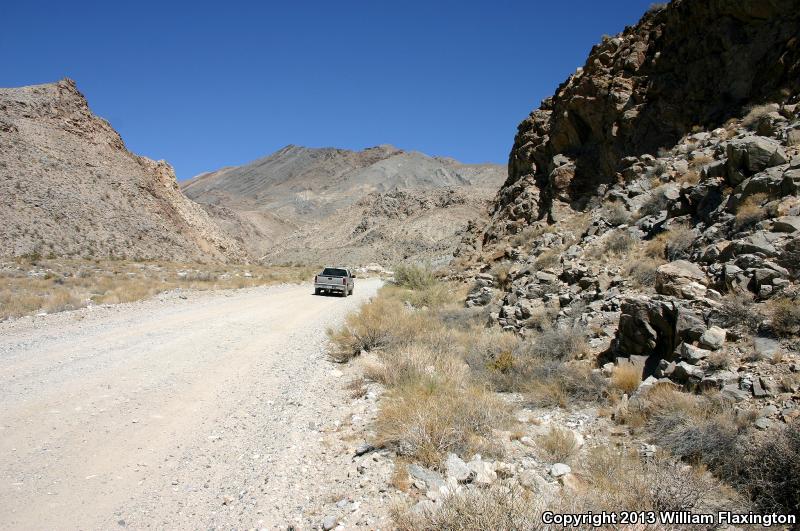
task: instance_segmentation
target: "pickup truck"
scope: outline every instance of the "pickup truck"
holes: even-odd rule
[[[326,267],[321,273],[315,276],[314,281],[314,288],[315,296],[324,293],[337,293],[344,297],[353,293],[355,276],[350,269],[337,267]]]

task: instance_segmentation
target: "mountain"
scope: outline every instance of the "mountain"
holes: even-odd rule
[[[204,209],[186,198],[178,187],[173,170],[167,163],[137,156],[127,150],[119,134],[106,121],[92,114],[85,98],[69,78],[56,83],[0,90],[0,257],[33,254],[75,257],[113,257],[137,259],[163,259],[179,261],[245,261],[248,256],[241,246],[217,226]]]
[[[440,262],[449,258],[458,240],[457,234],[471,218],[484,216],[489,200],[506,177],[505,168],[492,164],[463,164],[451,159],[404,151],[389,145],[383,145],[359,151],[330,148],[310,148],[290,145],[266,157],[242,166],[225,168],[200,175],[182,184],[182,190],[190,198],[204,205],[209,214],[256,255],[270,262],[284,261],[314,263],[335,261],[345,263],[389,262],[412,257]]]

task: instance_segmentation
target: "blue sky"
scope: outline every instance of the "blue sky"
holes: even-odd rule
[[[588,52],[604,33],[612,34],[637,21],[651,0],[565,1],[432,1],[390,2],[353,0],[292,2],[118,2],[63,2],[0,1],[0,87],[52,82],[66,76],[74,78],[95,112],[111,122],[133,152],[172,163],[180,180],[204,171],[254,160],[289,144],[359,149],[383,143],[471,162],[506,162],[517,124],[583,62]]]

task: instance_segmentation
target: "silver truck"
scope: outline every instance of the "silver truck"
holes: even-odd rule
[[[322,293],[337,293],[345,297],[353,293],[355,276],[350,269],[337,267],[325,267],[323,271],[314,277],[314,291],[316,296]]]

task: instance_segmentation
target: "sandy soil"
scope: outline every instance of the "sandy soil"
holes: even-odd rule
[[[220,292],[169,294],[148,301],[26,318],[0,326],[0,529],[216,528],[237,529],[318,526],[327,515],[346,527],[386,528],[385,509],[390,501],[384,487],[392,464],[378,452],[354,459],[352,450],[362,441],[368,420],[376,412],[372,395],[355,401],[345,388],[349,375],[325,358],[325,328],[341,324],[345,315],[376,292],[379,280],[359,280],[353,297],[346,298],[314,296],[309,284]]]

